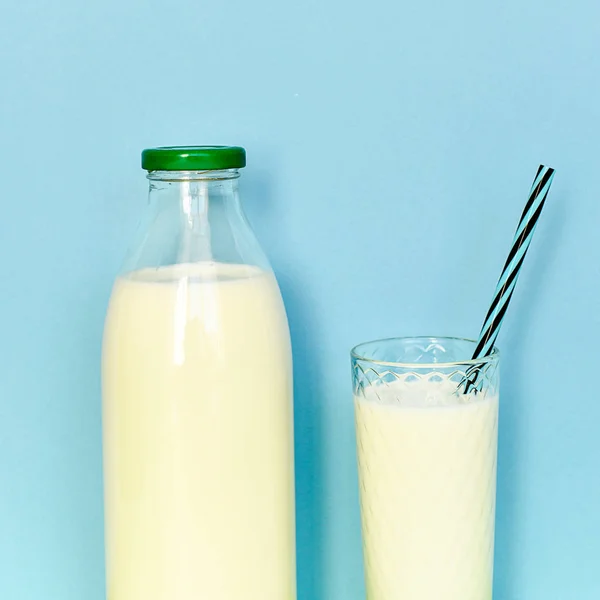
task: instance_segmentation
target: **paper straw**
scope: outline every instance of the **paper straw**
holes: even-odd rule
[[[540,165],[530,191],[529,197],[523,212],[513,240],[512,246],[497,284],[493,299],[484,321],[472,359],[488,356],[492,351],[514,290],[521,268],[554,177],[554,169],[546,166]],[[471,387],[475,385],[479,369],[469,372],[461,384],[465,384],[465,394],[469,391]]]

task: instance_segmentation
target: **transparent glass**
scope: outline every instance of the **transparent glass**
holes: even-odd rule
[[[200,597],[221,600],[295,598],[295,551],[292,380],[291,348],[287,320],[277,282],[240,206],[237,170],[199,172],[150,172],[149,206],[121,274],[114,285],[105,325],[102,372],[107,594],[109,600],[187,600]]]
[[[149,205],[143,217],[135,240],[129,251],[123,266],[123,272],[170,265],[213,262],[255,266],[264,271],[271,271],[270,265],[255,236],[242,209],[238,187],[239,171],[235,169],[214,171],[194,172],[155,171],[149,173]]]
[[[492,593],[499,386],[499,353],[495,350],[490,356],[480,360],[470,360],[476,342],[457,338],[418,337],[382,340],[359,345],[352,352],[352,366],[365,575],[368,600],[491,600]],[[473,382],[466,394],[464,382],[467,378]]]

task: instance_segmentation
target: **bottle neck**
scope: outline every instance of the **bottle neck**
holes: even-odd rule
[[[240,174],[238,169],[225,169],[221,170],[199,171],[151,171],[147,174],[147,178],[151,181],[176,182],[191,181],[214,181],[237,180]]]
[[[270,271],[270,266],[257,241],[242,210],[238,193],[238,183],[239,173],[237,169],[206,171],[152,171],[148,173],[149,184],[149,204],[138,230],[137,241],[133,244],[123,267],[124,273],[151,268],[168,267],[206,262],[233,265],[245,265],[265,271]]]
[[[270,266],[257,241],[243,212],[238,192],[239,173],[237,169],[215,171],[153,171],[148,174],[149,184],[149,205],[138,231],[138,237],[123,266],[123,272],[131,272],[136,270],[199,263],[225,263],[229,265],[243,265],[270,272]]]
[[[208,203],[225,202],[236,205],[239,203],[238,188],[239,171],[234,169],[226,170],[204,171],[150,171],[147,176],[150,182],[149,193],[149,199],[151,203],[165,201],[172,203],[176,201],[181,211],[185,214],[201,213],[208,211]]]

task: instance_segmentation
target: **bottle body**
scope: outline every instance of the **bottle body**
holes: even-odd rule
[[[107,314],[103,352],[103,432],[104,438],[107,586],[108,600],[186,600],[196,598],[219,600],[295,598],[292,366],[287,321],[277,282],[260,255],[254,261],[221,262],[218,257],[202,255],[217,246],[212,239],[223,224],[205,217],[198,236],[180,231],[175,262],[171,255],[164,265],[135,268],[117,278]],[[178,191],[179,214],[167,217],[183,230],[198,226],[186,213],[186,205],[194,202],[188,190]],[[146,251],[133,250],[139,264]],[[212,202],[210,188],[205,199]],[[157,227],[156,218],[148,229]]]

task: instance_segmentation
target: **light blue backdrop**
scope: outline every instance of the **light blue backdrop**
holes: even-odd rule
[[[598,390],[600,323],[599,174],[600,148],[600,7],[592,0],[479,2],[475,0],[353,3],[334,0],[177,1],[105,0],[98,2],[26,0],[5,4],[0,19],[0,292],[0,597],[4,600],[102,600],[103,582],[99,362],[103,316],[112,281],[146,200],[146,182],[139,166],[139,150],[152,144],[235,143],[247,146],[250,161],[242,182],[248,213],[277,270],[289,312],[295,348],[299,582],[300,600],[362,600],[363,589],[348,352],[353,343],[381,336],[430,333],[476,336],[538,162],[557,168],[555,183],[499,343],[504,355],[497,538],[496,600],[598,599],[600,595],[600,397]]]

